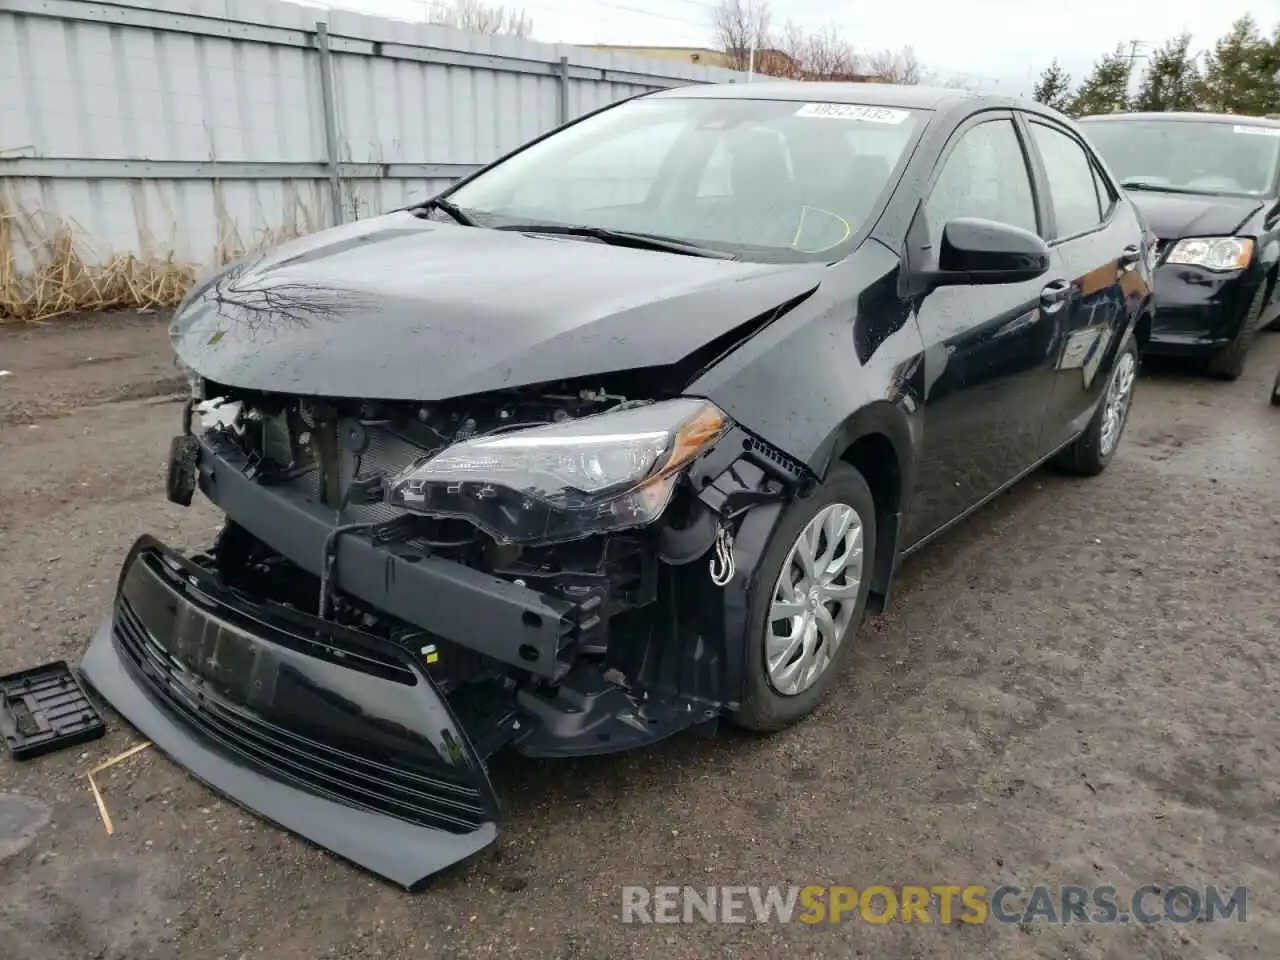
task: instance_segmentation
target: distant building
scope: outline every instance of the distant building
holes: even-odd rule
[[[746,62],[746,55],[739,59],[725,51],[699,47],[680,47],[616,45],[598,44],[587,47],[591,49],[651,59],[672,60],[691,65],[736,69],[739,62]],[[756,68],[758,72],[780,75],[798,71],[798,65],[792,57],[781,51],[773,49],[756,50]]]
[[[881,77],[874,75],[849,72],[839,72],[821,76],[815,75],[807,72],[802,79],[818,81],[860,83],[880,83],[885,82]]]
[[[649,59],[670,60],[696,66],[717,67],[728,69],[737,69],[738,64],[748,62],[748,55],[736,56],[729,52],[710,48],[595,44],[588,49],[622,54]],[[847,72],[818,77],[804,70],[794,57],[778,49],[757,49],[755,56],[755,69],[757,73],[798,79],[846,82],[881,82],[880,78],[873,75]]]

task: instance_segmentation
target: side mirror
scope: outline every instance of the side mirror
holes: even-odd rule
[[[1035,279],[1048,271],[1050,264],[1049,247],[1039,236],[1027,230],[1005,223],[975,218],[958,218],[945,224],[938,254],[938,269],[929,276],[932,286],[1013,283]]]

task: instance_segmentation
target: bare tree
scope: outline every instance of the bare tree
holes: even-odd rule
[[[527,39],[532,34],[533,20],[523,9],[498,5],[489,5],[479,0],[452,0],[451,3],[433,3],[429,16],[430,22],[470,32],[491,35],[504,35]]]
[[[789,20],[779,45],[782,52],[786,54],[795,62],[797,78],[816,80],[848,79],[858,73],[858,59],[852,46],[834,25],[829,25],[816,32],[807,33]]]
[[[803,67],[808,50],[808,36],[799,25],[788,19],[780,35],[771,38],[771,45],[786,57],[790,65],[784,76],[788,79],[803,79]]]
[[[809,30],[789,19],[777,33],[771,30],[772,12],[768,0],[717,0],[714,10],[713,27],[718,46],[727,54],[731,68],[746,71],[751,65],[750,50],[756,48],[754,72],[800,80],[854,80],[861,78],[860,59],[852,45],[837,26],[830,24],[818,30]],[[895,52],[890,51],[880,55],[878,68],[872,63],[872,72],[888,74],[883,79],[901,83],[922,83],[925,75],[911,47]]]
[[[918,83],[926,85],[961,90],[972,93],[978,91],[978,82],[962,74],[939,74],[934,71],[922,71]]]
[[[911,46],[907,46],[898,51],[886,50],[871,56],[868,62],[869,72],[884,82],[911,85],[920,84],[924,78],[924,71]]]
[[[853,75],[859,72],[859,59],[852,44],[846,40],[835,26],[829,25],[811,36],[807,66],[810,72],[820,79]]]
[[[718,47],[726,53],[730,59],[732,68],[742,71],[748,70],[751,65],[751,52],[753,48],[757,53],[771,48],[770,33],[771,11],[767,0],[718,0],[712,14],[712,23]]]

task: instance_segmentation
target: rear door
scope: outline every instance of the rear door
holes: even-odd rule
[[[1131,210],[1123,203],[1101,169],[1088,146],[1069,129],[1037,115],[1021,115],[1033,152],[1033,160],[1045,189],[1049,217],[1045,237],[1050,242],[1054,274],[1065,277],[1070,285],[1061,302],[1049,310],[1047,318],[1053,330],[1053,385],[1045,416],[1039,451],[1045,455],[1070,440],[1085,427],[1105,381],[1104,361],[1111,355],[1109,349],[1122,332],[1127,315],[1125,281],[1136,269],[1141,252],[1141,229]]]
[[[916,304],[918,326],[925,345],[923,435],[907,538],[914,544],[1023,473],[1037,459],[1043,417],[1050,394],[1052,327],[1042,322],[1042,297],[1047,284],[1066,285],[1052,272],[1034,280],[1010,284],[942,286],[927,293]],[[908,236],[908,261],[926,269],[935,264],[942,231],[948,221],[961,217],[980,217],[1038,232],[1041,218],[1027,150],[1010,112],[980,112],[956,129],[936,166],[921,211]]]

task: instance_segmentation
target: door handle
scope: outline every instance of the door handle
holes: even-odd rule
[[[1042,310],[1051,313],[1061,309],[1067,300],[1071,292],[1071,285],[1067,280],[1059,279],[1045,286],[1041,292],[1040,299]]]
[[[1142,255],[1141,249],[1136,245],[1132,245],[1125,246],[1118,259],[1118,264],[1121,269],[1125,269],[1131,267],[1139,261]]]

